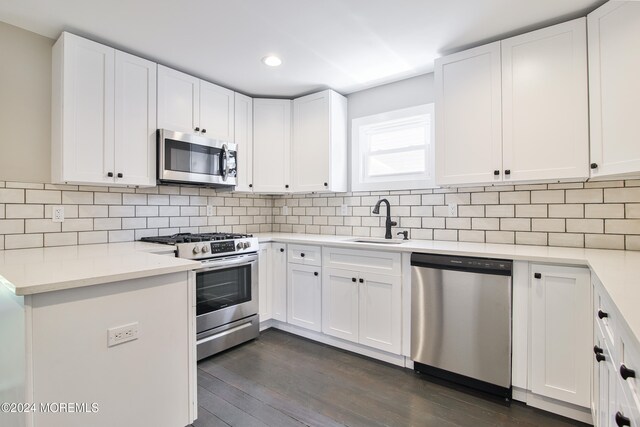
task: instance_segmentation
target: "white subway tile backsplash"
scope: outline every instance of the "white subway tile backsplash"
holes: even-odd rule
[[[607,203],[625,203],[640,202],[640,187],[634,187],[630,188],[620,188],[604,189],[604,202]]]
[[[547,245],[547,233],[535,232],[516,232],[516,244],[531,245]]]
[[[9,234],[23,234],[25,231],[25,224],[24,220],[20,219],[5,219],[0,221],[0,235]]]
[[[136,216],[141,217],[154,217],[159,215],[159,210],[158,206],[136,206],[135,208],[135,212]]]
[[[500,192],[500,204],[530,204],[530,191],[515,191],[513,192]]]
[[[108,206],[83,205],[78,206],[78,218],[95,218],[108,217]],[[66,215],[66,209],[65,212]]]
[[[5,207],[5,214],[6,218],[44,218],[44,205],[38,205],[16,204],[6,204]]]
[[[472,228],[475,230],[500,230],[500,220],[497,218],[472,218]]]
[[[537,232],[565,232],[565,219],[533,218],[531,222],[532,231]]]
[[[121,229],[121,218],[95,218],[94,221],[94,230],[112,230]]]
[[[515,217],[515,205],[487,205],[485,208],[485,216],[494,218],[509,217]],[[479,216],[478,214],[474,216]]]
[[[604,233],[604,220],[600,219],[566,219],[566,231],[572,233],[570,232],[585,233]]]
[[[76,232],[63,232],[59,233],[48,233],[44,234],[44,247],[59,246],[65,246],[74,245],[78,244],[78,236]]]
[[[118,205],[122,204],[122,194],[118,193],[109,193],[96,192],[94,195],[94,204],[99,205]]]
[[[640,219],[605,219],[605,233],[615,234],[640,235]]]
[[[565,192],[562,190],[546,190],[542,191],[531,191],[531,204],[537,204],[560,203],[560,204],[565,202]]]
[[[541,217],[548,217],[548,212],[547,205],[528,205],[525,204],[521,205],[516,205],[516,217],[528,217],[532,218],[536,217],[540,218]]]
[[[32,233],[40,233],[61,232],[61,223],[56,223],[49,219],[25,219],[25,233],[29,234]]]
[[[135,207],[133,206],[109,206],[109,216],[112,217],[134,217],[135,215]]]
[[[486,192],[484,193],[471,193],[471,203],[475,205],[480,205],[499,204],[499,198],[500,192]]]
[[[584,218],[584,205],[580,204],[549,204],[548,207],[548,216],[552,218]]]
[[[625,236],[621,235],[593,234],[585,234],[585,247],[588,248],[611,249],[625,249]]]
[[[511,231],[485,231],[485,237],[486,243],[512,244],[516,243],[515,242],[515,233]]]
[[[603,203],[603,189],[578,189],[576,190],[566,190],[566,203]]]
[[[640,203],[632,203],[630,204],[626,204],[625,207],[625,212],[626,218],[640,218]]]
[[[169,218],[167,217],[150,217],[148,218],[147,219],[147,227],[154,229],[159,228],[164,228],[169,227]]]
[[[458,237],[458,233],[457,230],[450,230],[435,229],[433,232],[434,240],[455,241],[456,241]]]
[[[625,204],[587,204],[584,206],[585,212],[585,218],[625,218]]]
[[[578,247],[584,247],[584,234],[566,233],[549,233],[548,236],[550,246]]]
[[[94,222],[92,218],[79,218],[77,219],[66,219],[62,224],[61,222],[63,232],[68,231],[93,231],[93,222]]]
[[[26,190],[26,203],[55,204],[61,204],[61,191],[53,190]]]
[[[147,203],[147,195],[145,194],[123,194],[122,197],[122,204],[125,205],[146,205]]]
[[[141,218],[137,217],[135,218],[123,218],[122,221],[122,228],[123,230],[130,229],[142,229],[147,227],[147,219],[145,218]]]
[[[7,203],[25,203],[25,190],[21,189],[10,189],[0,188],[0,203],[6,204]]]
[[[148,205],[169,205],[169,196],[165,195],[148,195]]]
[[[485,232],[477,230],[459,230],[458,235],[458,240],[465,242],[485,242]]]
[[[119,230],[117,231],[108,231],[108,237],[109,243],[119,242],[132,241],[135,239],[135,235],[134,230]]]
[[[13,234],[5,236],[5,249],[13,249],[34,248],[43,247],[43,234]]]
[[[68,191],[62,191],[62,203],[65,204],[92,205],[94,198],[94,193],[90,192]]]

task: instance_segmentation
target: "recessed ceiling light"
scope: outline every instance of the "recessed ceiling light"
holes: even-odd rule
[[[263,58],[262,61],[264,64],[272,67],[276,67],[282,64],[282,60],[278,57],[273,55],[270,55]]]

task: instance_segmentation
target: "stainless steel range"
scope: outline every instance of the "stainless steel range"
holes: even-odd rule
[[[202,267],[196,271],[197,352],[198,360],[202,359],[239,344],[257,337],[259,333],[258,300],[258,239],[246,234],[210,233],[196,234],[182,233],[177,235],[141,238],[142,241],[172,245],[176,246],[176,257],[201,261]]]

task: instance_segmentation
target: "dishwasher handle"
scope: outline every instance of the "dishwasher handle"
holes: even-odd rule
[[[486,258],[466,257],[418,253],[412,253],[411,258],[411,265],[418,267],[467,272],[505,276],[512,276],[512,261]]]

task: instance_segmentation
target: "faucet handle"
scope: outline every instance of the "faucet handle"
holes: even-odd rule
[[[392,226],[396,226],[399,224],[395,221],[391,221],[390,224]]]
[[[406,230],[404,231],[398,232],[397,235],[404,235],[403,240],[409,240],[408,237],[408,231]]]

